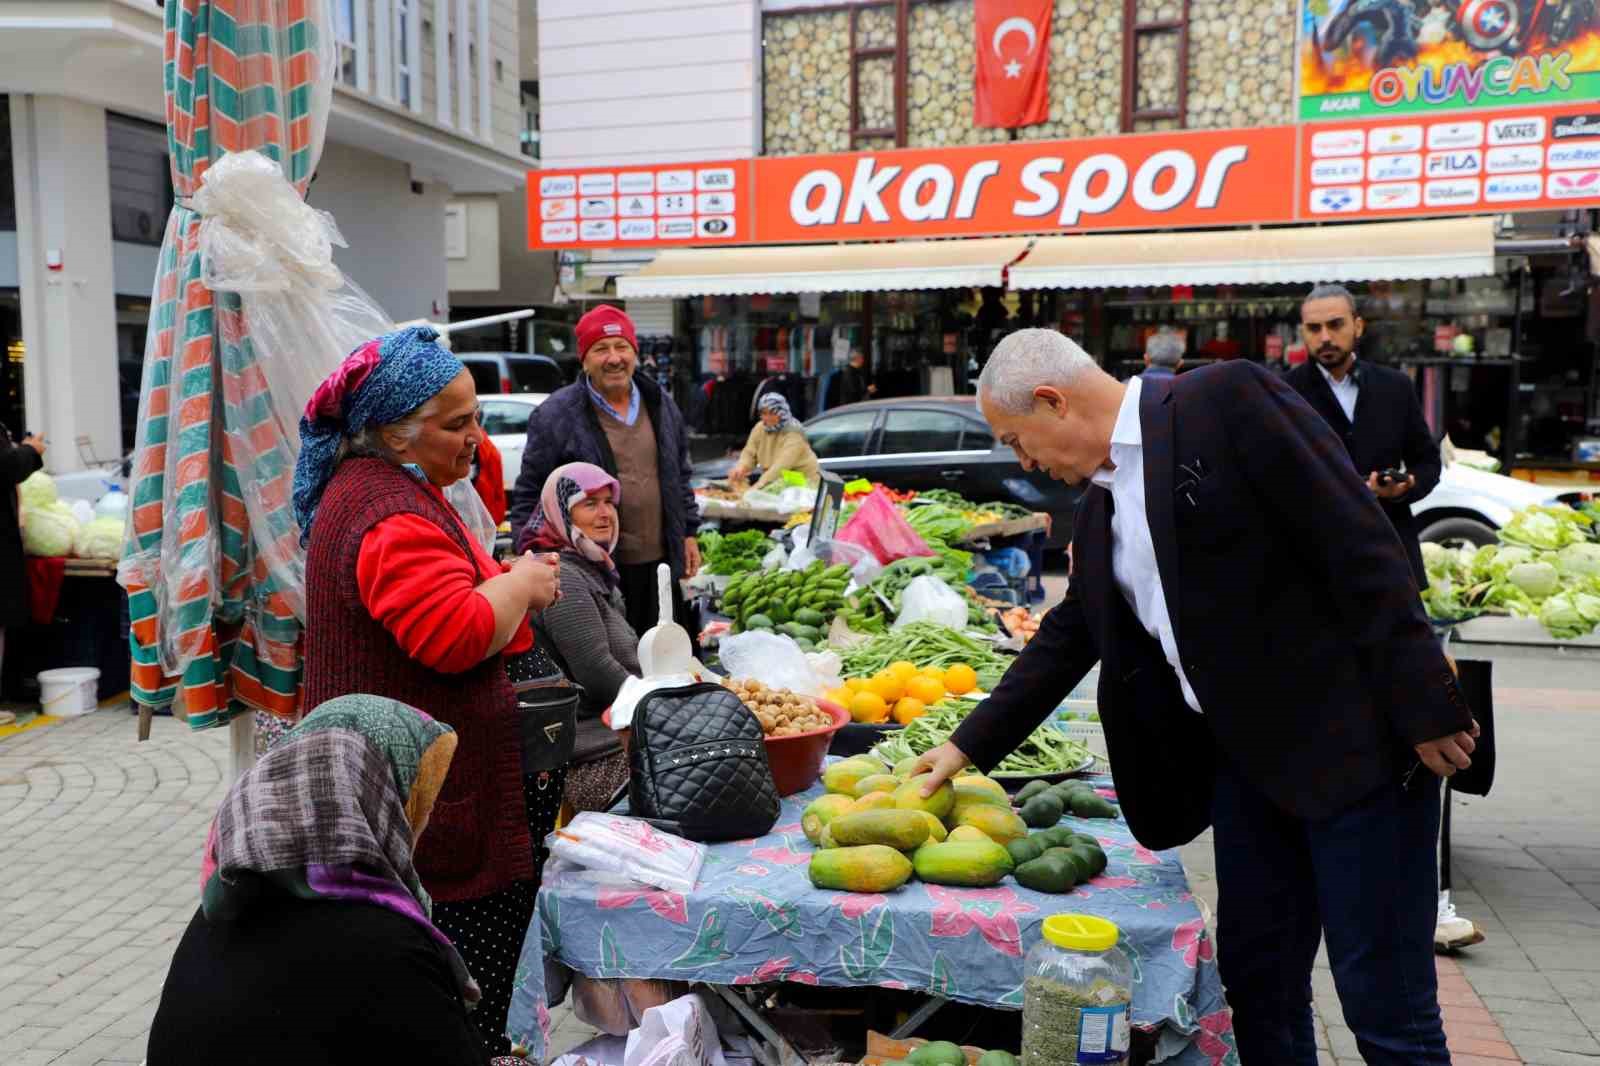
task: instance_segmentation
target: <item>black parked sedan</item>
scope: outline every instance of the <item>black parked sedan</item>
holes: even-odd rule
[[[1006,501],[1053,515],[1049,547],[1061,547],[1070,539],[1072,514],[1081,491],[1038,471],[1024,472],[1011,448],[997,441],[972,396],[912,397],[868,401],[828,410],[805,423],[803,428],[822,468],[844,479],[868,478],[901,490],[951,489],[976,502]],[[736,460],[726,458],[694,464],[693,476],[708,480],[723,479]]]

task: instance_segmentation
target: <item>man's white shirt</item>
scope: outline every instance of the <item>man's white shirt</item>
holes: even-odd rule
[[[1110,460],[1113,468],[1102,467],[1092,475],[1092,481],[1110,491],[1113,502],[1111,551],[1113,578],[1144,629],[1159,642],[1180,683],[1186,703],[1196,711],[1202,710],[1196,695],[1182,668],[1175,634],[1159,572],[1145,502],[1144,462],[1140,416],[1141,379],[1137,376],[1129,379],[1111,438]]]
[[[1329,385],[1336,399],[1349,421],[1353,426],[1359,389],[1354,373],[1354,361],[1342,382],[1337,381],[1325,367],[1318,363],[1317,368]]]

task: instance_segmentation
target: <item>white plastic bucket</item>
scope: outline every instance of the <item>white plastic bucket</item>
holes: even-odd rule
[[[97,668],[73,667],[43,671],[36,676],[41,688],[41,712],[56,717],[71,717],[93,712],[98,706],[97,690],[100,672]]]

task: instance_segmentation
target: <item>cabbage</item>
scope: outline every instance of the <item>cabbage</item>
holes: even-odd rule
[[[58,498],[57,490],[52,477],[40,469],[20,483],[19,488],[22,506],[32,508],[44,508],[57,502]]]
[[[1541,624],[1557,639],[1570,639],[1587,635],[1594,627],[1596,623],[1586,618],[1575,598],[1581,594],[1565,592],[1549,597],[1540,607],[1538,617]],[[1585,596],[1586,600],[1594,598]]]
[[[1592,625],[1600,625],[1600,595],[1574,590],[1569,593],[1574,604],[1583,618]]]
[[[54,503],[38,508],[29,507],[24,509],[23,543],[25,554],[37,556],[67,556],[71,554],[78,529],[78,524],[68,505],[58,500]]]
[[[1535,505],[1516,511],[1499,533],[1500,540],[1539,549],[1556,550],[1570,544],[1582,542],[1588,539],[1588,530],[1593,523],[1592,517],[1566,506],[1539,506]]]
[[[1600,577],[1600,544],[1586,542],[1571,544],[1561,549],[1557,556],[1556,565],[1563,575],[1580,578]]]
[[[1487,566],[1488,577],[1503,581],[1515,566],[1536,561],[1536,553],[1525,547],[1512,545],[1510,546],[1501,546],[1492,557]]]
[[[74,554],[82,558],[115,560],[120,557],[123,542],[124,524],[120,518],[100,517],[92,520],[81,527],[74,542]]]
[[[1555,593],[1560,585],[1559,574],[1555,566],[1546,562],[1525,562],[1512,567],[1507,576],[1507,581],[1534,600],[1541,600]]]

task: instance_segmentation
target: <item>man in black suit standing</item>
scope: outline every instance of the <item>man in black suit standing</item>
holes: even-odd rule
[[[1317,285],[1302,303],[1302,332],[1310,358],[1287,374],[1285,379],[1340,436],[1358,473],[1364,476],[1403,544],[1418,588],[1427,587],[1416,522],[1409,505],[1430,493],[1440,480],[1441,453],[1428,428],[1410,378],[1400,371],[1358,360],[1356,350],[1365,327],[1352,294],[1341,285]],[[1404,478],[1385,480],[1384,472],[1404,468]]]
[[[1475,724],[1426,619],[1398,539],[1336,437],[1295,392],[1261,367],[1238,359],[1166,379],[1114,380],[1072,341],[1051,330],[1029,329],[1005,337],[984,369],[978,393],[986,418],[1023,464],[1070,483],[1091,481],[1076,510],[1071,586],[996,689],[944,744],[921,757],[926,792],[968,763],[989,770],[1044,720],[1097,660],[1101,663],[1099,703],[1123,817],[1148,848],[1174,848],[1213,826],[1219,888],[1219,950],[1240,1059],[1245,1066],[1312,1066],[1316,1061],[1309,972],[1324,936],[1346,1016],[1366,1062],[1391,1066],[1448,1063],[1432,955],[1439,779],[1470,765]]]

